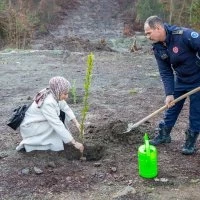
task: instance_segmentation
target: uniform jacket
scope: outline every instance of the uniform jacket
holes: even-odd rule
[[[52,94],[49,94],[44,101],[42,107],[38,108],[35,102],[30,106],[26,113],[23,121],[20,126],[20,132],[23,139],[22,141],[16,149],[19,150],[25,148],[27,152],[35,150],[48,150],[59,151],[64,149],[63,142],[66,143],[70,142],[73,138],[71,134],[62,122],[59,117],[61,109],[66,115],[66,119],[69,121],[75,118],[74,114],[65,101],[61,101],[57,102],[54,98]]]
[[[194,30],[182,27],[172,26],[165,24],[164,26],[167,34],[165,42],[158,42],[153,44],[153,49],[155,57],[157,61],[160,74],[163,82],[166,95],[173,95],[175,90],[182,90],[186,89],[185,87],[191,88],[200,85],[200,37],[199,33],[194,31]]]

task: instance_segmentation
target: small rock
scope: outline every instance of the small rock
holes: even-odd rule
[[[81,179],[85,179],[85,176],[82,175],[81,177],[80,175]]]
[[[66,181],[71,182],[72,179],[69,175],[67,178],[66,176]]]
[[[114,185],[114,183],[112,182],[108,182],[107,185],[110,186]]]
[[[166,178],[162,178],[158,179],[160,178],[155,178],[154,181],[159,182],[159,181],[162,182],[167,182],[170,181]]]
[[[86,157],[83,157],[83,156],[79,159],[82,161],[86,161]]]
[[[126,187],[122,190],[113,195],[113,199],[120,199],[128,195],[129,194],[135,194],[136,192],[135,188],[131,187],[132,186],[128,186]]]
[[[100,178],[104,178],[105,176],[105,174],[104,173],[100,173],[99,171],[98,176]]]
[[[8,155],[7,153],[6,153],[0,153],[0,159],[2,159],[9,156]]]
[[[43,172],[40,168],[36,167],[33,168],[36,174],[38,174],[38,175],[43,173]]]
[[[166,178],[160,178],[160,181],[163,182],[168,182],[168,179]]]
[[[27,100],[31,100],[33,99],[29,96],[28,95]]]
[[[116,169],[118,168],[114,167],[109,168],[111,169],[111,172],[116,172],[118,170]]]
[[[134,180],[128,180],[128,184],[129,186],[132,185],[133,181]]]
[[[30,169],[29,168],[25,168],[21,170],[21,174],[26,175],[28,175],[30,173]]]
[[[94,164],[95,167],[100,167],[101,165],[101,163],[97,162],[95,163]]]
[[[112,176],[116,179],[118,179],[120,177],[116,174],[115,174]]]
[[[52,161],[48,163],[48,167],[56,168],[56,164]]]

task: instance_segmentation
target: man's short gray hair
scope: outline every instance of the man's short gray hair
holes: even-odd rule
[[[155,29],[156,28],[156,24],[157,26],[158,24],[162,26],[163,28],[164,26],[163,20],[159,17],[157,16],[151,16],[147,18],[144,24],[144,25],[148,25],[151,29]]]

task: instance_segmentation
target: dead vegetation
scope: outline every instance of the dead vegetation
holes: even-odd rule
[[[48,27],[52,24],[59,23],[59,16],[63,9],[73,9],[77,5],[77,1],[65,0],[67,1],[61,0],[51,0],[45,1],[47,0],[36,1],[32,0],[28,1],[19,0],[15,1],[9,0],[10,1],[4,0],[0,5],[0,20],[1,18],[0,27],[0,35],[4,41],[0,47],[7,46],[14,48],[21,49],[29,48],[30,42],[33,38],[37,32],[45,34],[48,34]]]
[[[80,5],[80,0],[40,0],[36,1],[32,0],[27,1],[21,0],[3,0],[0,4],[0,20],[1,18],[0,27],[0,35],[4,41],[0,46],[0,48],[7,46],[14,48],[21,49],[29,48],[30,42],[33,38],[37,38],[41,35],[46,35],[50,33],[49,30],[50,28],[58,26],[62,20],[63,16],[66,15],[67,11],[75,8]],[[134,1],[128,0],[124,1],[118,0],[121,8],[121,13],[119,13],[124,20],[126,24],[124,28],[124,35],[128,36],[133,35],[133,27],[132,23],[134,22]],[[102,48],[102,42],[99,47]]]

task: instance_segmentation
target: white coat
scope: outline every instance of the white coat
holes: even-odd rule
[[[39,109],[36,105],[35,100],[26,112],[25,117],[20,126],[20,132],[23,139],[20,144],[16,148],[17,152],[24,147],[27,153],[34,150],[46,150],[59,151],[64,149],[63,142],[67,143],[71,142],[73,138],[71,134],[67,129],[59,117],[61,109],[65,114],[65,118],[68,122],[76,117],[73,112],[64,100],[57,102],[51,93],[45,98],[45,99],[41,107]]]

